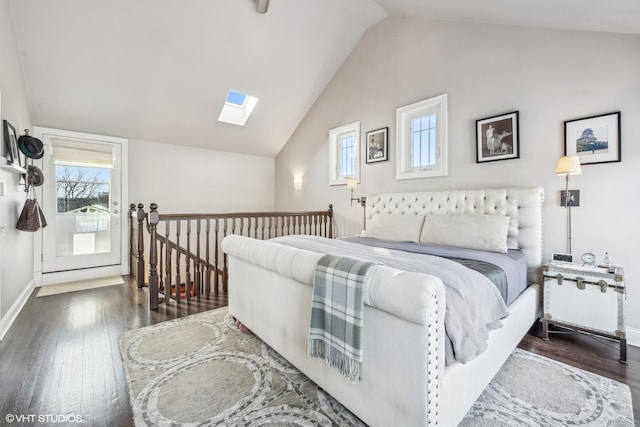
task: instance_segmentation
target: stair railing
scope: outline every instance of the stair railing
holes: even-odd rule
[[[331,204],[326,211],[292,212],[251,212],[216,214],[159,214],[157,205],[153,202],[147,215],[142,204],[130,205],[131,231],[129,236],[137,242],[130,244],[132,268],[135,273],[138,287],[144,286],[145,271],[147,272],[151,309],[157,309],[160,303],[169,304],[173,299],[177,304],[184,300],[188,302],[193,298],[207,297],[212,293],[227,292],[228,282],[227,255],[220,249],[220,243],[224,237],[230,234],[237,234],[260,239],[267,239],[286,235],[299,234],[333,237],[333,209]],[[146,265],[144,255],[144,229],[148,230],[149,257]],[[133,228],[137,228],[137,239],[135,239]]]

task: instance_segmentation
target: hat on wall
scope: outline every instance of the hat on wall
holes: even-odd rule
[[[20,136],[18,139],[18,145],[20,150],[28,157],[34,159],[39,159],[43,157],[44,153],[44,149],[42,141],[36,138],[29,135],[29,130],[25,128],[25,135]]]
[[[35,186],[41,186],[44,182],[44,177],[42,172],[40,168],[32,165],[29,165],[27,169],[27,180],[28,184]]]

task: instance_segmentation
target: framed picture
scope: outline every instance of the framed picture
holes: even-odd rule
[[[23,167],[22,162],[20,157],[20,153],[18,149],[17,141],[18,137],[16,130],[7,120],[3,120],[3,124],[5,145],[7,150],[7,159],[12,163],[17,166]]]
[[[620,111],[596,116],[572,120],[564,122],[565,136],[565,155],[569,156],[578,155],[581,164],[590,164],[616,162],[621,162],[621,118]]]
[[[519,158],[519,112],[515,111],[497,116],[481,119],[476,121],[476,140],[477,163]]]
[[[552,257],[551,261],[553,262],[566,263],[572,263],[573,261],[573,256],[572,254],[562,253],[554,253],[556,252],[552,253]]]
[[[388,127],[375,130],[366,133],[366,163],[373,163],[388,160]]]

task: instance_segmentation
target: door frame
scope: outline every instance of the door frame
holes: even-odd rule
[[[75,270],[43,274],[43,234],[42,229],[35,233],[34,240],[34,281],[36,287],[52,284],[112,275],[128,275],[130,271],[129,236],[128,171],[128,139],[52,128],[34,126],[34,136],[43,141],[45,135],[70,138],[94,140],[104,142],[121,144],[121,203],[120,207],[123,214],[121,224],[120,265]],[[51,146],[46,146],[44,160],[48,162],[52,155]],[[36,187],[38,199],[42,200],[43,194],[42,187]]]

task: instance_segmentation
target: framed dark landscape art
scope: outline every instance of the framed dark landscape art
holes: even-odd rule
[[[477,155],[476,162],[478,163],[519,158],[519,111],[513,112],[482,119],[476,120],[476,151]]]
[[[578,155],[581,164],[590,164],[616,162],[621,162],[621,116],[620,111],[606,114],[567,121],[564,122],[565,138],[565,155],[570,156]]]

